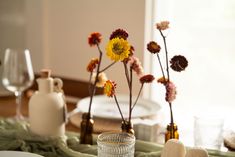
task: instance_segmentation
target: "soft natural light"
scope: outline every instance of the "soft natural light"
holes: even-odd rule
[[[178,54],[184,55],[189,60],[189,65],[185,71],[178,73],[171,71],[171,80],[174,81],[177,87],[178,94],[176,99],[173,103],[173,109],[176,122],[183,131],[188,131],[192,135],[193,125],[193,116],[198,114],[222,116],[226,119],[225,129],[231,129],[235,130],[234,126],[231,125],[232,119],[235,119],[234,110],[235,112],[235,75],[234,71],[235,65],[235,9],[235,0],[189,0],[157,0],[153,2],[154,6],[153,10],[153,24],[162,20],[170,20],[170,29],[167,36],[167,41],[170,58]],[[152,85],[151,98],[166,106],[166,112],[169,112],[167,104],[164,100],[164,88],[160,85]],[[162,40],[158,31],[157,31],[153,25],[153,39],[162,45],[161,56],[164,52]],[[160,68],[156,58],[153,58],[152,65],[152,69],[156,76],[161,76]],[[164,59],[164,55],[160,57]],[[165,119],[168,123],[169,119]]]

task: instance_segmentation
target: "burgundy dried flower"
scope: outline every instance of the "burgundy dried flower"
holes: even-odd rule
[[[141,64],[141,63],[137,57],[131,56],[133,57],[129,57],[129,62],[127,62],[131,65],[130,66],[136,73],[139,77],[143,75],[143,68]]]
[[[169,28],[169,21],[163,21],[159,23],[156,23],[156,28],[159,30],[165,30]]]
[[[176,96],[176,92],[177,94],[176,90],[176,86],[171,82],[167,82],[166,86],[165,84],[166,91],[165,100],[170,103],[174,100],[175,100]]]
[[[170,65],[171,63],[170,67],[174,70],[178,72],[180,72],[184,70],[186,70],[184,69],[188,66],[188,62],[187,60],[184,56],[178,55],[176,56],[174,56],[170,61]]]
[[[102,38],[101,39],[101,34],[97,32],[95,32],[91,34],[88,38],[88,42],[90,46],[95,46],[95,45],[100,43]]]
[[[93,58],[93,60],[92,58],[87,66],[87,70],[88,72],[92,72],[96,67],[97,64],[99,64],[99,59],[97,58]]]
[[[143,76],[139,79],[142,84],[147,83],[153,83],[151,82],[155,79],[153,75],[149,74]]]
[[[152,41],[147,44],[147,48],[150,52],[156,54],[154,53],[159,53],[161,49],[160,44],[159,46],[156,42]]]
[[[118,38],[116,37],[120,38],[123,38],[125,41],[128,37],[128,33],[124,30],[122,29],[118,29],[114,31],[113,31],[111,35],[110,36],[110,40],[114,39],[112,38]]]

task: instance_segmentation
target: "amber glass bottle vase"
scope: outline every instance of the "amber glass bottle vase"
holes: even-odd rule
[[[167,130],[165,134],[165,142],[166,142],[170,139],[179,139],[178,127],[177,126],[175,123],[171,123],[167,125]]]
[[[89,113],[83,113],[82,116],[82,120],[80,126],[80,144],[92,144],[93,142],[93,138],[92,136],[93,132],[93,128],[94,122]]]
[[[122,125],[121,126],[122,132],[126,132],[133,135],[135,134],[134,131],[132,123],[128,121],[122,121]]]

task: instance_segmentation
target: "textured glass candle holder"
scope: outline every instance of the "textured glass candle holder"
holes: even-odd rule
[[[134,135],[122,132],[107,132],[99,135],[97,140],[98,148],[98,157],[134,157],[135,147],[135,137]]]

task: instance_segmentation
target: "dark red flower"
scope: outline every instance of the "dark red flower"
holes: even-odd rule
[[[147,48],[150,52],[156,54],[154,53],[159,53],[161,49],[160,44],[159,46],[156,42],[152,41],[147,44]]]
[[[178,72],[180,72],[184,70],[186,70],[184,69],[188,66],[188,62],[187,60],[184,56],[178,55],[176,56],[174,56],[170,61],[170,65],[171,63],[170,67],[174,70]]]
[[[155,79],[153,75],[149,74],[143,76],[139,79],[142,84],[145,83],[150,83]]]
[[[128,37],[128,33],[124,30],[122,29],[118,29],[114,31],[113,31],[111,35],[110,36],[110,40],[114,39],[112,38],[118,38],[116,37],[120,38],[123,38],[125,41]]]
[[[88,38],[88,42],[90,46],[95,46],[95,45],[100,43],[102,38],[101,39],[101,34],[97,32],[95,32],[91,34]]]

